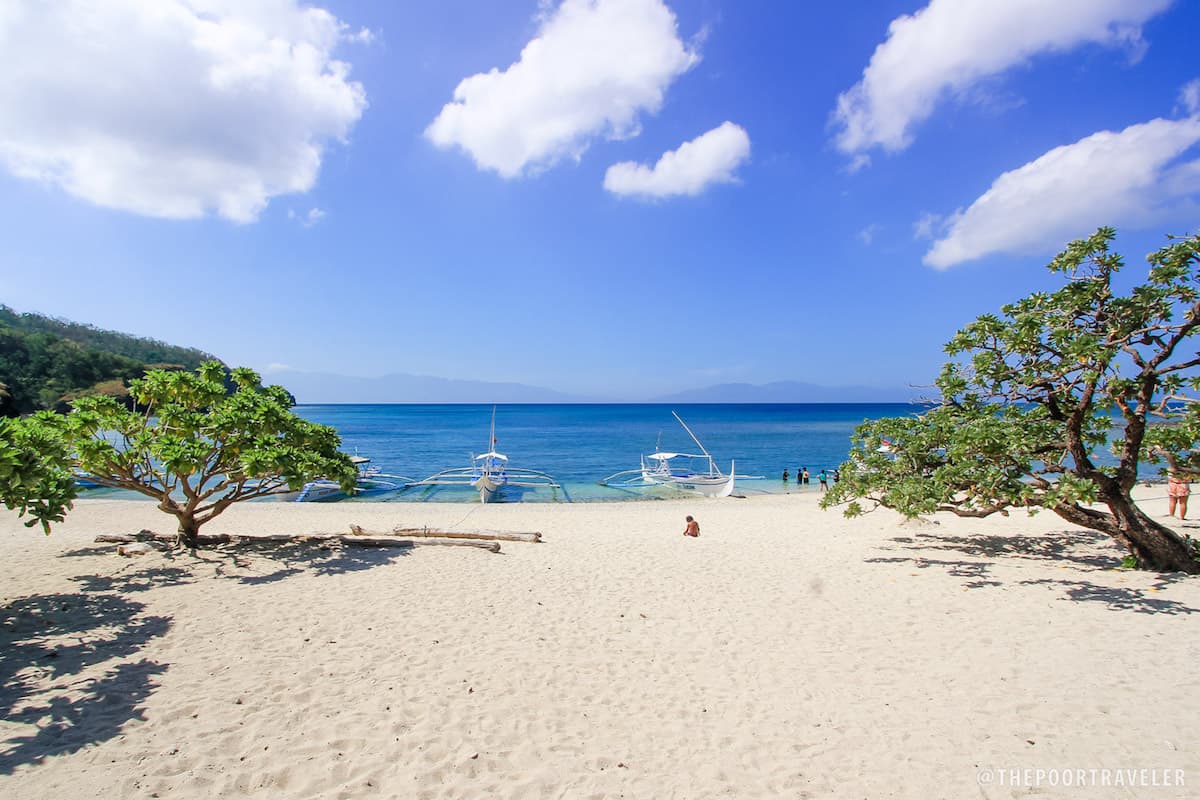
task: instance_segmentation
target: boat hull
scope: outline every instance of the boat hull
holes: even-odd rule
[[[731,470],[729,475],[683,474],[668,474],[664,469],[642,469],[642,479],[649,484],[672,486],[681,490],[712,497],[728,497],[733,494],[735,486],[735,462],[731,462]]]
[[[280,496],[284,501],[307,502],[326,502],[344,499],[348,496],[337,482],[322,479],[308,483],[298,492],[291,492]],[[361,497],[400,491],[405,485],[398,480],[384,480],[376,477],[359,479],[354,492],[355,496]]]
[[[501,486],[487,475],[483,475],[471,484],[479,491],[481,503],[489,503],[495,500]]]
[[[717,479],[697,478],[674,478],[666,483],[682,490],[706,496],[717,497],[728,497],[732,495],[736,479],[732,476]]]

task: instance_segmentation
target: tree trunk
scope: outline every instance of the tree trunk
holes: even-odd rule
[[[1139,568],[1160,572],[1183,572],[1191,574],[1200,574],[1200,562],[1196,562],[1196,554],[1191,544],[1172,530],[1155,521],[1140,510],[1129,495],[1119,490],[1101,493],[1101,499],[1112,514],[1101,514],[1072,505],[1062,506],[1054,509],[1057,514],[1070,522],[1107,533],[1115,539],[1118,545],[1130,553]]]
[[[1195,554],[1190,543],[1170,529],[1156,522],[1130,503],[1131,517],[1123,526],[1124,537],[1129,543],[1129,549],[1140,567],[1159,572],[1183,572],[1191,574],[1200,573],[1200,564],[1195,559]]]
[[[188,514],[180,514],[178,517],[178,530],[179,540],[182,545],[194,550],[200,545],[199,536],[199,526],[192,515]]]

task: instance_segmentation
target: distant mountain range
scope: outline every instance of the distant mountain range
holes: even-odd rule
[[[75,395],[100,393],[128,399],[128,383],[150,368],[190,369],[216,357],[198,350],[31,313],[20,313],[0,304],[0,416],[21,414],[42,408],[65,409]],[[263,382],[282,384],[301,403],[552,403],[623,402],[678,403],[879,402],[915,400],[925,392],[902,387],[829,387],[791,381],[764,384],[726,383],[657,396],[587,396],[513,382],[487,382],[398,373],[372,378],[281,369],[266,372]]]
[[[855,386],[849,387],[831,387],[793,381],[780,381],[765,384],[727,383],[673,393],[652,398],[649,402],[673,403],[755,403],[904,402],[918,398],[923,391],[909,387],[896,387],[888,388]]]
[[[764,384],[728,383],[652,397],[598,397],[566,393],[542,387],[509,382],[490,382],[396,373],[374,378],[355,377],[332,374],[286,370],[266,374],[264,382],[282,384],[303,404],[365,403],[568,403],[597,402],[708,403],[841,402],[904,402],[919,397],[921,392],[913,388],[832,387],[789,381]]]
[[[438,377],[397,373],[371,378],[287,370],[264,374],[264,383],[279,383],[294,395],[299,403],[315,404],[340,403],[558,403],[591,402],[594,398],[572,395],[545,388],[515,383],[448,379]]]

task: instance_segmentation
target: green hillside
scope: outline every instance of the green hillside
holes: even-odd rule
[[[20,313],[0,304],[0,406],[0,415],[14,416],[42,409],[63,408],[72,397],[87,393],[105,393],[125,398],[128,382],[142,375],[147,368],[172,367],[194,369],[204,360],[216,360],[214,356],[192,348],[178,347],[161,342],[31,313]]]

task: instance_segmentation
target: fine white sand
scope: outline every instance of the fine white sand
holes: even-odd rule
[[[170,518],[145,501],[84,500],[48,538],[0,510],[2,622],[0,629],[0,797],[522,798],[1109,797],[1200,797],[1199,580],[1118,570],[1121,554],[1102,536],[1069,526],[1052,514],[906,524],[885,510],[854,521],[818,509],[814,492],[791,495],[576,505],[241,504],[205,527],[205,533],[305,533],[343,530],[352,522],[380,532],[398,524],[544,532],[544,544],[505,543],[499,556],[469,548],[424,547],[409,551],[288,545],[120,557],[95,534],[173,530]],[[1165,516],[1163,493],[1146,489],[1145,510]],[[698,540],[681,536],[688,512],[703,525]]]

